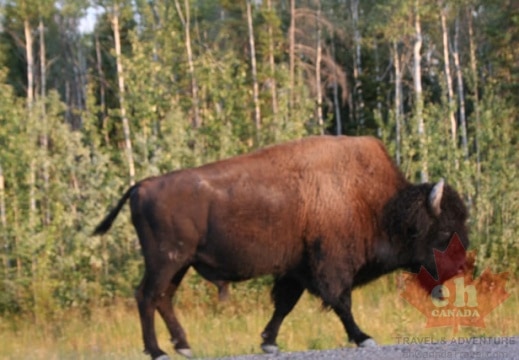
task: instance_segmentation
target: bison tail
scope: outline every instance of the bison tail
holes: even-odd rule
[[[123,206],[131,194],[138,184],[136,184],[128,189],[122,197],[117,204],[101,222],[95,229],[92,235],[102,235],[106,233],[111,227],[113,222],[117,216]]]

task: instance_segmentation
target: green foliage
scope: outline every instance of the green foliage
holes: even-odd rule
[[[0,223],[0,315],[27,314],[37,319],[52,318],[72,307],[87,315],[93,305],[103,305],[122,297],[131,297],[141,275],[143,266],[138,243],[126,210],[106,237],[90,237],[90,232],[128,185],[127,170],[113,46],[113,33],[107,13],[100,15],[94,35],[77,33],[45,16],[47,47],[47,93],[40,92],[32,104],[27,104],[25,54],[22,17],[28,16],[35,36],[39,12],[23,12],[16,0],[5,7],[0,44],[0,162],[5,185],[0,200],[6,206],[5,221]],[[425,153],[431,182],[443,177],[462,193],[469,207],[472,245],[479,251],[478,266],[517,272],[519,225],[518,137],[517,58],[517,13],[508,16],[509,5],[484,0],[485,6],[473,20],[481,27],[476,34],[478,69],[474,81],[466,45],[461,50],[467,114],[468,152],[463,151],[459,137],[452,139],[448,111],[459,111],[459,98],[454,101],[456,109],[448,109],[444,69],[434,50],[441,47],[436,4],[423,9],[424,48],[436,62],[427,60],[423,71],[424,93],[425,152],[421,153],[414,117],[410,74],[407,70],[413,39],[411,1],[361,2],[362,80],[366,122],[361,126],[355,120],[347,100],[353,85],[351,19],[347,4],[330,1],[323,2],[323,17],[328,18],[323,44],[335,43],[337,61],[348,74],[349,84],[339,105],[346,134],[379,134],[393,155],[400,148],[401,168],[409,179],[417,181]],[[284,2],[273,1],[270,11],[265,2],[253,8],[262,124],[258,134],[253,121],[252,82],[244,4],[230,1],[190,1],[191,11],[190,31],[194,73],[190,75],[184,27],[173,2],[137,1],[122,8],[121,26],[125,95],[137,179],[198,165],[253,150],[253,148],[321,132],[314,118],[315,98],[309,75],[312,71],[311,51],[297,53],[294,85],[290,84],[288,35],[290,16]],[[403,71],[403,97],[400,140],[397,144],[394,106],[393,43],[397,44]],[[326,87],[323,102],[329,118],[334,122],[332,89]],[[70,8],[53,10],[68,18],[77,18],[83,3],[78,2]],[[201,277],[191,276],[185,284],[192,289],[204,288]],[[247,284],[252,289],[262,289],[272,280],[266,277]],[[467,24],[465,5],[458,3],[463,27]],[[200,115],[200,126],[192,125],[196,105]],[[198,100],[192,97],[193,78],[198,89]],[[311,19],[312,4],[308,3],[304,15]],[[455,15],[453,11],[448,19],[452,31]],[[41,90],[41,78],[35,76],[36,87]],[[311,32],[299,23],[298,31]],[[322,347],[317,339],[310,347]],[[331,36],[333,26],[338,32]]]

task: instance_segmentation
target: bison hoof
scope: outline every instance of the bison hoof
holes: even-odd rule
[[[358,344],[359,347],[376,347],[377,345],[377,343],[371,338],[369,338],[365,340]]]
[[[193,356],[192,352],[190,348],[182,348],[178,349],[175,349],[177,353],[187,358],[192,358]]]
[[[170,360],[169,356],[165,354],[163,354],[153,360]]]
[[[279,353],[279,349],[277,345],[271,344],[262,344],[261,347],[262,351],[268,354],[275,354]]]

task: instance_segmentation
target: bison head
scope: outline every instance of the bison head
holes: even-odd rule
[[[442,180],[435,184],[428,184],[412,185],[400,191],[387,205],[385,211],[386,227],[393,246],[399,248],[399,261],[404,269],[414,272],[418,272],[422,266],[435,278],[444,281],[459,273],[465,265],[465,250],[468,246],[467,227],[466,229],[467,211],[463,201],[454,189],[453,189]],[[459,251],[446,262],[442,262],[441,269],[437,269],[437,265],[435,261],[435,251],[445,251],[456,233],[463,247],[463,251]]]

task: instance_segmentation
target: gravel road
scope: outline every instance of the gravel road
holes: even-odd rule
[[[508,360],[519,359],[519,337],[500,337],[498,338],[463,338],[438,342],[428,342],[416,344],[412,339],[406,338],[397,339],[398,345],[387,345],[368,348],[345,348],[330,350],[280,353],[276,355],[257,354],[220,358],[220,360],[314,360],[324,359],[359,360],[376,360],[385,359],[389,360],[412,359],[457,359]]]

